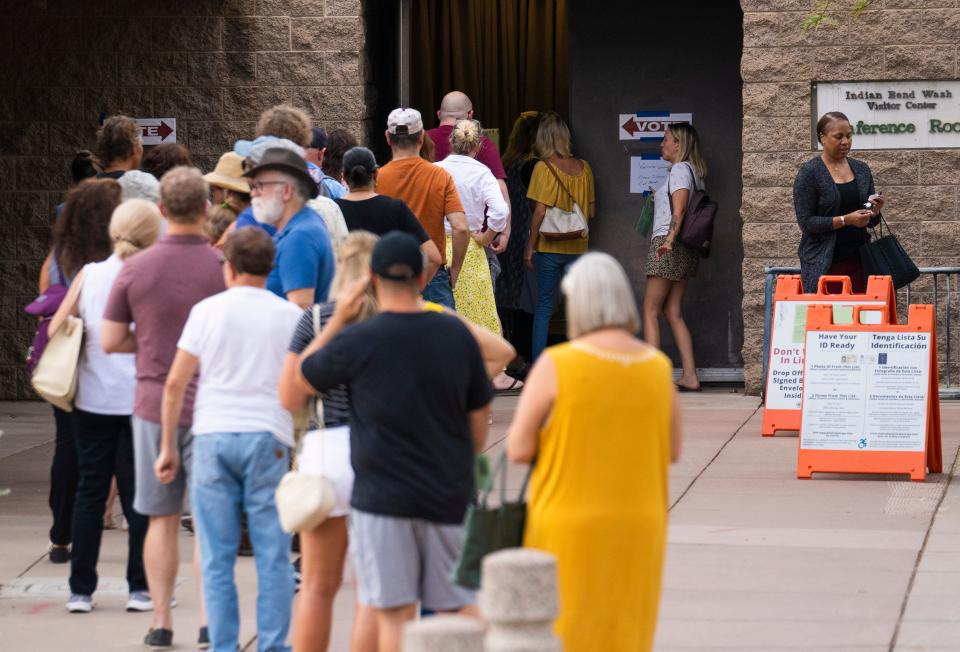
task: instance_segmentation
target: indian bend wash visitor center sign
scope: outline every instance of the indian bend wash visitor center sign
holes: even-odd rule
[[[841,111],[849,117],[857,149],[901,149],[960,148],[960,81],[869,81],[847,82],[813,82],[813,144],[818,148],[815,125],[818,117],[829,111]]]

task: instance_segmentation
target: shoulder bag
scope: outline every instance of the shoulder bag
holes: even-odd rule
[[[522,546],[526,515],[525,493],[533,465],[528,470],[516,501],[508,502],[506,498],[506,454],[502,453],[491,475],[483,484],[477,501],[469,506],[464,520],[464,542],[459,560],[452,573],[452,580],[458,585],[475,590],[480,587],[482,559],[488,554],[506,548]],[[499,506],[488,507],[488,500],[493,482],[499,475]]]
[[[74,399],[76,395],[79,363],[82,352],[84,324],[82,319],[69,315],[66,319],[46,343],[30,377],[32,386],[39,396],[56,407],[68,412],[72,411]],[[40,330],[46,329],[53,314],[41,321]],[[74,282],[81,284],[80,292],[85,276]]]
[[[589,231],[588,222],[572,194],[560,178],[553,166],[548,161],[543,160],[544,163],[557,180],[560,186],[569,197],[572,203],[571,211],[565,211],[555,206],[548,207],[544,218],[541,224],[539,234],[547,240],[554,240],[558,241],[587,238]]]
[[[876,275],[890,276],[896,289],[906,286],[919,277],[920,271],[890,229],[884,218],[880,214],[880,237],[862,246],[859,251],[866,276]],[[883,235],[883,226],[887,226],[887,235]]]
[[[689,163],[684,162],[690,169],[694,184],[694,188],[690,189],[687,208],[677,238],[683,244],[692,249],[705,258],[709,256],[713,235],[715,218],[718,208],[717,203],[712,201],[703,189],[697,187],[695,172]],[[669,173],[668,175],[668,195],[671,199],[670,211],[672,211],[672,194],[669,188]]]

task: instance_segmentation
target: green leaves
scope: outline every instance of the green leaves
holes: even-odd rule
[[[802,31],[806,33],[812,30],[817,31],[822,27],[828,26],[833,27],[837,26],[840,22],[830,12],[832,0],[818,0],[813,10],[804,20],[802,24]],[[872,5],[873,0],[853,0],[849,13],[854,18],[858,17]]]

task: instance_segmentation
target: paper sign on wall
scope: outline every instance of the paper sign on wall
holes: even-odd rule
[[[176,143],[176,118],[139,118],[135,120],[140,129],[142,141],[144,145],[157,145],[165,143]]]
[[[666,180],[668,173],[669,163],[661,158],[659,154],[643,154],[645,155],[631,157],[630,182],[630,193],[650,193],[650,188],[658,189]]]
[[[664,137],[666,129],[672,123],[692,123],[692,113],[673,113],[666,111],[643,111],[633,114],[618,114],[619,140],[659,141]]]

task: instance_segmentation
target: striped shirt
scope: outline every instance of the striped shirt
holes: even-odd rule
[[[320,304],[319,314],[320,318],[318,328],[314,329],[313,308],[306,310],[297,324],[289,346],[289,351],[298,355],[302,353],[308,346],[322,327],[332,317],[335,305],[335,301]],[[349,425],[349,415],[350,403],[348,391],[346,385],[341,385],[319,394],[323,404],[324,426],[328,428]],[[314,418],[311,422],[309,428],[314,430],[319,427]]]

